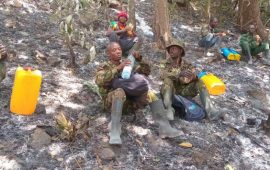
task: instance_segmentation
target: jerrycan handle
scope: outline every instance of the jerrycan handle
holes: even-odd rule
[[[22,68],[26,71],[34,71],[35,69],[31,67],[24,67]]]
[[[208,74],[207,73],[206,71],[201,71],[198,75],[198,77],[199,79]]]

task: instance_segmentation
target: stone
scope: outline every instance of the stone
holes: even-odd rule
[[[32,135],[32,139],[31,146],[36,149],[38,149],[42,147],[50,144],[51,142],[51,138],[43,129],[37,128]]]
[[[38,104],[35,111],[36,114],[46,114],[46,110],[45,105],[41,104]]]
[[[121,8],[121,3],[117,0],[109,0],[109,6],[110,8],[119,9]]]
[[[111,150],[113,149],[108,148],[104,148],[104,150],[103,148],[99,154],[100,158],[103,160],[111,160],[115,159],[115,153]]]
[[[105,166],[101,169],[104,170],[113,170],[112,166]]]
[[[48,60],[48,64],[53,67],[56,67],[60,65],[62,61],[63,60],[53,57],[52,57]]]
[[[11,156],[0,156],[0,169],[3,170],[1,169],[6,170],[16,170],[23,169],[22,163],[21,165],[20,162],[23,162],[21,160],[15,157]]]

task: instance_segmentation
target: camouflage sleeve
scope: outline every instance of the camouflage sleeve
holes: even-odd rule
[[[95,78],[95,83],[99,86],[105,86],[109,84],[115,77],[117,75],[118,71],[116,67],[111,67],[105,64],[105,65],[99,67],[97,70]]]
[[[179,84],[187,84],[187,82],[192,82],[198,79],[196,75],[196,70],[194,66],[193,66],[189,63],[187,63],[185,62],[182,67],[181,70],[179,77]],[[195,76],[191,79],[188,78],[184,76],[180,76],[182,75],[182,71],[185,72],[185,71],[189,71],[193,73],[194,75],[192,76]]]
[[[224,30],[219,28],[216,28],[212,31],[215,33],[219,33],[224,32]]]
[[[135,71],[136,72],[140,74],[143,74],[147,76],[150,75],[151,69],[149,62],[144,60],[140,60],[142,61],[138,61],[136,62]]]
[[[197,85],[198,81],[194,81],[190,83],[185,85],[183,84],[179,84],[179,85],[175,87],[178,94],[185,97],[192,97],[192,98],[196,96],[199,92],[198,91]]]
[[[241,35],[240,39],[240,43],[238,44],[243,45],[244,43],[248,43],[250,46],[250,48],[254,48],[258,45],[257,44],[256,40],[253,38],[254,37],[248,34],[244,34],[242,35]]]

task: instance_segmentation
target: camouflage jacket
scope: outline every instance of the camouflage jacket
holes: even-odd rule
[[[245,42],[247,42],[252,50],[253,49],[254,49],[259,45],[256,40],[254,36],[249,33],[245,34],[242,34],[240,38],[240,44],[239,42],[240,45],[244,43]]]
[[[210,33],[217,33],[221,32],[221,29],[217,28],[213,28],[209,26],[211,25],[204,25],[203,27],[202,25],[201,32],[201,37],[205,37],[206,36]]]
[[[168,82],[163,80],[170,78],[168,79],[172,80],[174,89],[175,89],[175,93],[179,95],[193,97],[197,95],[198,94],[197,85],[197,79],[187,84],[184,83],[179,81],[179,76],[181,72],[181,71],[188,70],[194,73],[195,73],[195,69],[191,64],[186,62],[183,59],[181,63],[178,67],[173,67],[170,61],[166,61],[162,63],[161,62],[161,67],[162,71],[161,74],[161,78],[163,81],[163,87],[165,84],[165,87]],[[170,85],[168,84],[169,87]]]
[[[195,68],[189,63],[188,63],[183,60],[182,59],[181,65],[180,63],[178,67],[173,67],[171,63],[172,62],[167,60],[165,61],[161,61],[161,63],[160,67],[162,70],[161,75],[161,79],[164,80],[165,78],[169,78],[173,80],[174,81],[178,81],[179,76],[180,72],[184,70],[188,70],[192,72],[195,72]]]
[[[116,67],[118,67],[109,61],[102,64],[97,69],[95,78],[95,82],[98,86],[99,88],[99,92],[102,98],[104,99],[106,98],[108,93],[112,91],[113,91],[111,84],[113,80],[113,79],[122,77],[121,76],[121,71],[118,71]],[[145,61],[139,61],[141,62],[136,62],[134,68],[134,72],[141,73],[139,74],[144,74],[148,76],[150,73],[150,65]]]

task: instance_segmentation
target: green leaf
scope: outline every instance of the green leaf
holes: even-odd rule
[[[67,25],[71,25],[72,24],[73,16],[74,15],[69,15],[68,18],[67,16],[65,21]]]

